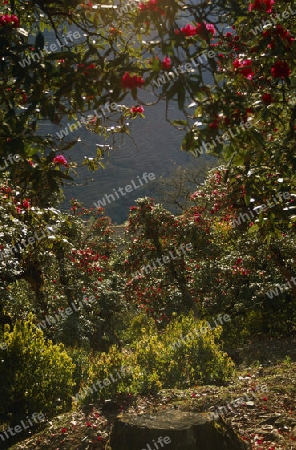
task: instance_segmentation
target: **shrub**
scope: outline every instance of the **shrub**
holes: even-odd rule
[[[122,329],[120,336],[124,344],[129,344],[142,338],[143,333],[143,329],[149,330],[153,328],[153,332],[157,332],[157,328],[155,322],[152,317],[148,317],[146,313],[142,313],[131,317],[128,325],[123,331]]]
[[[222,332],[222,328],[218,327],[212,330],[205,322],[201,321],[197,322],[192,313],[187,316],[182,316],[178,319],[173,320],[166,328],[162,334],[154,335],[153,336],[145,334],[139,342],[135,344],[136,360],[142,369],[144,368],[150,373],[154,371],[158,374],[159,381],[164,388],[170,388],[177,387],[182,388],[194,385],[198,383],[222,383],[228,380],[233,373],[234,369],[234,364],[229,356],[223,351],[221,346],[218,342]],[[183,336],[183,340],[179,338]]]
[[[123,350],[124,351],[119,350],[117,346],[114,345],[110,348],[108,353],[103,352],[96,357],[93,357],[88,372],[88,376],[86,380],[81,383],[80,391],[76,395],[76,399],[81,403],[88,403],[97,400],[101,400],[111,398],[121,393],[129,392],[132,379],[132,375],[129,370],[131,367],[130,362],[132,362],[130,356],[127,351]]]
[[[67,354],[62,344],[54,346],[51,341],[45,341],[42,331],[33,324],[33,313],[24,321],[17,321],[12,332],[4,332],[4,339],[7,345],[6,349],[0,351],[1,368],[0,373],[0,413],[5,417],[24,417],[29,413],[39,412],[51,416],[64,410],[69,406],[72,393],[72,375],[74,368],[71,358]]]
[[[101,353],[90,366],[88,379],[86,383],[82,384],[80,392],[76,396],[78,401],[87,402],[115,397],[118,393],[155,393],[162,388],[181,388],[193,386],[199,383],[207,383],[220,384],[226,382],[234,373],[234,364],[231,359],[222,349],[221,345],[218,341],[222,332],[222,328],[218,327],[212,330],[204,321],[197,322],[191,313],[189,316],[183,316],[172,321],[163,332],[159,332],[150,320],[140,331],[138,326],[142,321],[133,322],[131,330],[126,333],[130,336],[136,330],[137,338],[121,351],[113,345],[108,353]],[[129,367],[130,371],[121,376],[120,372],[122,367]],[[185,337],[182,341],[179,336]],[[98,382],[102,383],[100,388]]]

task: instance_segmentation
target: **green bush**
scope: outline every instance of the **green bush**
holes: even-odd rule
[[[51,341],[46,341],[41,330],[36,327],[33,322],[33,316],[31,313],[26,321],[17,321],[12,332],[5,331],[4,340],[7,345],[6,349],[0,351],[0,414],[12,420],[18,417],[23,418],[29,413],[39,412],[51,416],[64,410],[70,405],[73,384],[72,377],[74,366],[71,359],[67,354],[62,344],[54,346]]]
[[[201,321],[197,322],[191,313],[190,315],[181,317],[172,321],[161,334],[144,333],[142,339],[135,343],[133,347],[136,355],[136,361],[143,371],[150,374],[154,372],[158,375],[158,379],[163,388],[182,388],[195,385],[199,383],[208,383],[219,384],[228,380],[234,372],[234,364],[229,356],[223,351],[218,341],[222,332],[222,328],[218,327],[211,330],[207,323]]]
[[[270,333],[273,338],[276,337],[290,336],[295,331],[296,313],[294,303],[282,294],[281,296],[278,296],[271,300],[267,298],[263,305],[258,304],[251,309],[246,309],[243,314],[233,316],[231,321],[223,326],[223,332],[222,336],[226,347],[234,349],[247,342],[250,338],[253,339],[258,335]]]
[[[154,320],[150,317],[148,317],[146,313],[142,313],[131,317],[128,325],[125,329],[120,332],[120,337],[124,344],[131,344],[132,342],[142,338],[143,333],[143,329],[153,329],[153,332],[157,330]]]
[[[130,392],[130,388],[133,376],[132,373],[134,364],[131,358],[132,355],[126,350],[119,350],[117,346],[113,345],[109,350],[108,353],[103,352],[96,357],[93,357],[88,371],[88,376],[86,380],[82,381],[79,392],[76,395],[76,400],[83,404],[99,400],[108,399],[114,397],[118,394],[123,393]]]
[[[263,318],[262,309],[256,308],[249,310],[245,310],[243,314],[236,316],[232,317],[232,321],[224,325],[222,335],[226,346],[232,348],[238,347],[247,341],[250,337],[260,333],[263,331]]]
[[[163,388],[183,388],[205,383],[220,384],[225,382],[234,374],[234,364],[230,357],[223,351],[219,341],[222,331],[221,326],[211,330],[206,322],[197,322],[192,315],[181,317],[172,321],[163,332],[158,332],[155,326],[149,321],[143,328],[136,327],[136,334],[138,338],[121,350],[115,346],[111,347],[109,353],[101,353],[91,365],[87,382],[82,385],[79,393],[76,397],[78,401],[86,402],[111,398],[120,393],[154,393]],[[120,373],[121,367],[129,367],[131,371],[115,381],[108,382],[116,373]],[[132,330],[127,331],[127,335],[132,335],[135,330],[135,323],[132,323]],[[100,388],[98,384],[99,380],[103,384],[104,378],[107,384]],[[138,324],[142,324],[141,319]]]

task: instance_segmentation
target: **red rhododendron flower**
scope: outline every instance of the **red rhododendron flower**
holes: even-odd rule
[[[66,159],[63,155],[58,155],[53,159],[53,163],[56,164],[65,165],[65,167],[68,163]]]
[[[167,56],[165,56],[162,62],[162,68],[165,69],[170,69],[171,65],[171,59]]]
[[[197,34],[198,29],[194,26],[192,24],[188,24],[180,29],[181,33],[185,35],[186,36],[193,36]],[[178,35],[178,31],[177,29],[177,33]]]
[[[140,106],[134,106],[130,108],[130,111],[133,113],[137,113],[142,114],[144,111],[144,107]]]
[[[295,39],[287,30],[280,25],[276,25],[276,27],[268,30],[265,30],[262,34],[262,36],[266,38],[268,37],[272,37],[276,36],[280,37],[283,41],[285,41],[289,44],[288,47],[290,47],[290,46]],[[268,43],[268,48],[274,48],[276,43],[275,39],[271,39],[269,45]]]
[[[272,11],[272,5],[276,4],[275,3],[275,0],[255,0],[254,3],[250,3],[249,6],[249,11],[256,10],[262,10],[268,13],[271,13]]]
[[[278,24],[277,24],[275,28],[274,30],[273,28],[273,34],[281,37],[286,40],[290,43],[294,41],[295,39],[290,35],[289,31],[285,29],[285,28]]]
[[[271,94],[267,93],[264,93],[261,98],[264,104],[265,103],[267,105],[271,104],[272,100],[272,98]]]
[[[291,70],[287,62],[285,61],[278,61],[272,66],[271,71],[271,73],[273,78],[287,78],[291,74]]]
[[[27,199],[23,201],[22,204],[23,208],[28,209],[30,208],[30,203]]]
[[[254,73],[252,70],[252,60],[250,59],[244,60],[240,60],[236,59],[233,63],[233,66],[240,71],[241,74],[246,78],[250,80],[253,78],[254,74]]]
[[[214,25],[212,24],[207,24],[203,22],[197,24],[197,34],[202,37],[204,37],[206,38],[209,32],[213,35],[212,36],[214,35],[216,31]]]
[[[16,15],[12,14],[11,16],[11,20],[14,27],[17,28],[20,26],[20,21],[18,17]]]
[[[16,15],[12,14],[11,16],[7,14],[8,15],[0,15],[0,26],[3,26],[12,25],[13,28],[16,28],[20,26],[20,22],[18,17]]]
[[[218,129],[219,125],[219,123],[218,119],[216,119],[211,123],[209,125],[210,129]]]
[[[212,24],[206,24],[206,29],[214,36],[216,30],[215,29],[214,25]]]
[[[11,17],[8,15],[1,15],[0,18],[0,24],[1,26],[5,26],[11,23]]]
[[[136,75],[131,76],[128,72],[125,72],[125,73],[122,78],[121,82],[121,86],[124,88],[133,89],[139,87],[141,87],[145,82],[146,81],[142,78]]]
[[[212,33],[212,35],[214,35],[216,30],[215,29],[214,25],[211,24],[199,23],[198,22],[197,26],[193,26],[192,24],[188,24],[180,29],[180,33],[178,29],[174,32],[177,34],[181,33],[185,35],[186,36],[191,36],[198,35],[202,37],[206,37],[208,32]]]
[[[160,11],[157,5],[158,1],[159,0],[150,0],[146,3],[141,3],[139,4],[139,8],[141,12],[149,11],[156,12]]]

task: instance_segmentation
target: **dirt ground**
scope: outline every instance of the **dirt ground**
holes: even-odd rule
[[[155,396],[123,396],[103,404],[88,405],[82,409],[77,409],[57,417],[48,422],[45,429],[10,448],[14,450],[48,449],[53,450],[95,450],[107,450],[110,433],[115,416],[125,411],[141,414],[171,408],[207,414],[220,414],[231,425],[240,436],[249,443],[252,450],[291,450],[296,448],[296,337],[287,339],[276,340],[263,338],[249,343],[236,352],[235,357],[238,367],[237,373],[227,386],[198,386],[185,390],[163,390]]]

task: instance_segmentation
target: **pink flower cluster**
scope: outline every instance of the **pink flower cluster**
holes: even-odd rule
[[[203,22],[204,23],[198,23],[197,26],[191,25],[193,24],[188,24],[180,29],[181,30],[175,30],[175,34],[182,34],[185,36],[193,36],[197,35],[201,37],[203,37],[210,33],[214,36],[216,30],[213,24],[207,24]]]
[[[243,76],[245,78],[252,80],[253,76],[254,76],[254,72],[252,69],[252,60],[250,59],[245,60],[237,59],[233,61],[233,64],[234,68],[238,70]]]
[[[20,22],[18,17],[15,15],[14,14],[10,15],[6,14],[7,15],[0,15],[0,26],[4,27],[9,26],[14,27],[12,28],[17,28],[20,26]]]
[[[255,73],[252,69],[252,60],[250,59],[243,60],[239,59],[235,59],[233,63],[234,68],[240,72],[243,76],[245,78],[252,80]],[[271,68],[271,74],[273,78],[287,78],[291,75],[291,70],[287,62],[279,60],[279,61],[275,62]]]
[[[53,159],[53,163],[56,164],[67,166],[68,164],[67,160],[66,159],[63,155],[58,155]]]

